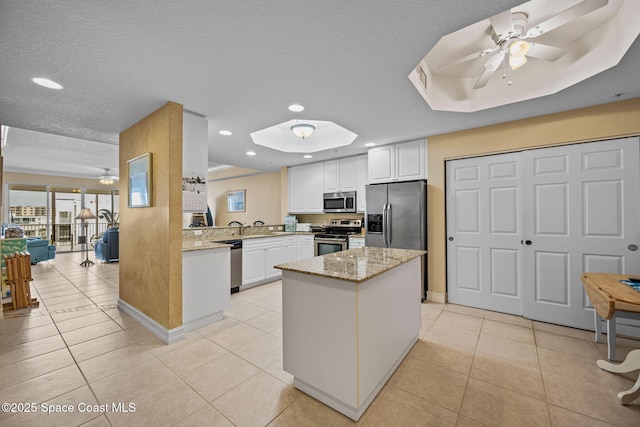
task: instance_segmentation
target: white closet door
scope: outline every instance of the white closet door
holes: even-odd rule
[[[593,330],[593,309],[580,281],[581,272],[602,272],[626,274],[640,274],[640,193],[640,139],[636,137],[617,140],[532,150],[516,153],[457,160],[447,162],[447,272],[448,300],[453,303],[521,315],[536,320]],[[619,321],[621,334],[637,335],[636,322],[624,319]]]
[[[447,230],[448,302],[514,314],[522,314],[521,234],[520,193],[520,153],[513,153],[450,161],[446,163],[447,193]]]
[[[580,279],[581,272],[640,273],[640,251],[629,250],[630,245],[639,245],[640,217],[639,189],[640,177],[640,158],[638,138],[566,146],[523,152],[522,208],[523,216],[523,239],[531,244],[523,246],[523,284],[524,298],[523,315],[532,319],[586,329],[593,329],[593,311]]]

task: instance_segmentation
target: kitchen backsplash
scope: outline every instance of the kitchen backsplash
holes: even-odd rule
[[[183,240],[211,240],[232,238],[235,236],[261,235],[265,234],[269,234],[273,232],[284,231],[284,224],[276,224],[275,225],[232,227],[196,227],[183,229]],[[201,234],[196,235],[196,232],[201,232]]]

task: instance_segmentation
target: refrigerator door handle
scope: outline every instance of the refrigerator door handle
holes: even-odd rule
[[[387,246],[391,246],[392,236],[392,231],[391,227],[392,217],[391,219],[392,213],[392,207],[391,203],[387,203],[387,212],[386,219],[387,221],[385,227],[386,225],[387,235]]]
[[[387,234],[387,213],[388,205],[386,202],[383,206],[383,212],[382,210],[383,219],[382,217],[383,244],[388,247]]]

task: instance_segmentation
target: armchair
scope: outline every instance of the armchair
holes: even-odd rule
[[[28,237],[26,242],[27,250],[31,256],[30,261],[31,264],[34,265],[41,261],[49,260],[50,259],[54,259],[56,254],[56,246],[50,243],[46,240],[39,237]]]
[[[111,227],[104,232],[102,239],[97,241],[95,244],[95,257],[106,262],[119,261],[119,227]]]

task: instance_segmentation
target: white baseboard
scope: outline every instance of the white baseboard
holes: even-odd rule
[[[134,319],[166,344],[170,344],[185,338],[185,330],[184,325],[169,330],[136,308],[121,299],[118,299],[118,308]]]
[[[427,301],[444,304],[446,300],[445,295],[446,294],[437,293],[429,291],[427,291]]]
[[[223,319],[224,315],[223,310],[200,318],[185,322],[183,325],[185,332],[188,332],[210,324],[214,323]]]

